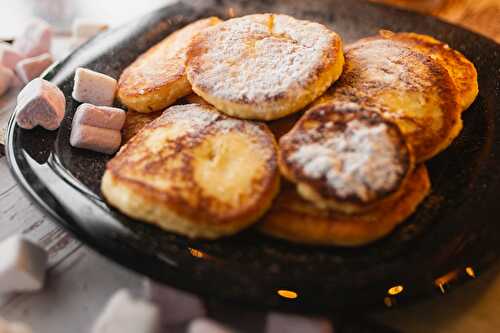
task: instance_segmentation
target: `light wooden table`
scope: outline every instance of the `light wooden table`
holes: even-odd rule
[[[90,324],[111,294],[118,288],[129,288],[141,294],[143,278],[95,254],[66,233],[41,214],[25,197],[10,175],[5,159],[0,153],[0,240],[14,233],[23,233],[46,247],[50,254],[50,268],[47,286],[41,293],[0,296],[0,316],[29,323],[39,333],[73,333],[88,332]],[[500,262],[475,281],[447,295],[424,301],[409,307],[392,309],[383,313],[368,315],[369,319],[403,332],[500,332],[500,318],[497,314],[500,310]],[[75,16],[91,16],[95,14],[113,24],[118,24],[127,19],[130,14],[137,15],[146,8],[139,2],[134,2],[129,5],[116,7],[124,3],[120,0],[15,0],[0,0],[0,37],[8,37],[18,32],[21,23],[33,13],[46,16],[51,7],[58,13],[55,23],[64,30]],[[402,6],[411,6],[422,11],[430,12],[452,22],[456,22],[500,41],[500,1],[494,0],[420,0],[390,0]],[[236,309],[232,309],[224,318],[244,332],[258,333],[264,325],[265,313],[251,313],[244,309]],[[0,124],[14,104],[15,91],[8,96],[0,99]],[[60,37],[56,42],[56,53],[63,55],[68,41]],[[151,0],[148,5],[159,6],[173,0]],[[176,327],[174,332],[184,332],[183,327]],[[6,3],[11,12],[5,11]]]

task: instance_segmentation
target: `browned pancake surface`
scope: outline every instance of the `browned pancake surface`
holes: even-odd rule
[[[362,107],[354,103],[333,103],[323,104],[308,110],[291,131],[280,139],[279,149],[279,163],[281,171],[288,179],[297,184],[298,192],[305,198],[321,208],[327,207],[348,213],[365,210],[395,195],[413,170],[414,158],[398,126],[382,117],[379,113]]]
[[[281,191],[270,211],[264,216],[263,221],[259,226],[261,231],[272,236],[303,244],[320,245],[357,246],[368,244],[387,235],[399,224],[409,217],[428,194],[430,190],[430,183],[426,167],[422,163],[413,173],[406,183],[399,196],[370,211],[357,215],[345,215],[332,211],[319,209],[311,203],[303,199],[296,191],[294,186],[289,183],[284,183]]]

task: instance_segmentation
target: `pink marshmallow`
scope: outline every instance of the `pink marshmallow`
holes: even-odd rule
[[[77,124],[71,128],[70,143],[73,147],[85,149],[107,154],[114,154],[120,148],[121,142],[121,132],[117,130],[102,128],[79,124]]]
[[[14,75],[13,71],[10,69],[1,65],[0,66],[0,96],[1,96],[6,93],[10,86],[12,86]]]
[[[47,53],[34,57],[25,59],[20,61],[16,66],[16,72],[20,79],[25,83],[27,83],[33,79],[37,77],[46,69],[51,65],[53,61],[51,55]]]
[[[24,129],[31,129],[38,125],[50,130],[54,130],[58,128],[64,117],[65,111],[65,97],[61,90],[54,84],[43,79],[37,78],[26,85],[17,97],[17,105],[15,111],[17,124]]]
[[[117,87],[117,81],[111,77],[85,68],[77,68],[74,79],[74,85],[72,95],[74,99],[80,102],[85,102],[99,106],[111,106],[113,103]]]
[[[7,43],[4,43],[0,42],[0,65],[2,65],[12,70],[14,70],[18,62],[24,58],[17,50],[15,50],[13,46]]]
[[[234,333],[231,329],[213,320],[204,318],[199,318],[190,322],[189,327],[188,325],[187,333]]]
[[[318,333],[333,333],[334,331],[332,325],[329,320],[321,318],[307,317],[277,313],[270,313],[267,318],[266,329],[266,333],[299,333],[303,332]]]
[[[75,113],[73,120],[73,126],[81,124],[91,126],[102,128],[117,130],[121,130],[125,122],[126,114],[124,110],[118,108],[101,106],[95,106],[91,104],[85,103],[78,107]]]
[[[201,299],[192,294],[179,290],[174,289],[165,285],[160,285],[146,279],[144,287],[146,296],[150,301],[158,306],[160,310],[162,325],[165,326],[179,324],[197,318],[202,317],[206,315],[206,310]]]
[[[25,57],[34,57],[46,53],[50,53],[50,49],[52,41],[52,30],[49,24],[41,20],[38,19],[31,22],[25,29],[21,36],[15,40],[13,45],[15,49]]]

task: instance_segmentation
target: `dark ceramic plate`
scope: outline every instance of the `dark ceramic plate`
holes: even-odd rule
[[[197,1],[197,8],[183,3],[161,9],[120,28],[101,35],[83,46],[44,76],[59,85],[67,97],[67,115],[59,131],[51,132],[40,129],[29,131],[21,130],[11,118],[8,130],[7,155],[12,172],[26,192],[45,212],[86,244],[123,265],[162,282],[202,294],[260,306],[269,306],[292,310],[322,310],[401,303],[420,296],[449,291],[452,286],[475,276],[497,257],[500,246],[500,203],[500,132],[495,130],[500,124],[499,93],[500,47],[496,43],[473,33],[426,16],[364,2],[339,0],[323,1],[309,0],[302,5],[297,1],[252,1]],[[280,12],[325,23],[341,34],[347,43],[375,33],[382,28],[398,31],[413,31],[433,35],[463,52],[478,67],[480,92],[476,102],[464,115],[464,130],[450,148],[428,163],[434,191],[410,219],[389,236],[373,245],[355,249],[306,247],[268,238],[252,229],[220,241],[195,241],[136,222],[108,207],[99,195],[99,187],[107,157],[96,153],[70,148],[68,139],[73,112],[78,104],[70,98],[75,67],[84,66],[117,77],[123,69],[141,53],[171,32],[198,18],[214,15],[224,18],[256,12]]]

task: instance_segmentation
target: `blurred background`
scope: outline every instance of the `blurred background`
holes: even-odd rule
[[[140,1],[126,0],[0,0],[0,39],[10,39],[19,33],[27,19],[33,16],[41,17],[53,25],[63,34],[68,32],[72,22],[75,18],[90,18],[103,21],[113,26],[123,23],[132,18],[177,0],[144,0]],[[438,16],[446,20],[466,27],[470,29],[488,36],[500,43],[500,0],[372,0],[406,8]]]

